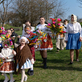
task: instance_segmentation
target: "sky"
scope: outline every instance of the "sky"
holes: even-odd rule
[[[82,8],[79,6],[82,6],[78,1],[79,0],[62,0],[64,4],[65,2],[65,5],[64,5],[67,9],[65,18],[67,18],[69,15],[74,14],[80,18],[82,18]]]

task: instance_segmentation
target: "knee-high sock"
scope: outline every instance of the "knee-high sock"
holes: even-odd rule
[[[8,79],[8,78],[6,73],[4,73],[5,78],[4,82],[9,80]]]
[[[4,73],[5,79],[8,79],[7,75],[8,74]]]
[[[13,75],[14,74],[10,73],[10,80],[13,80]]]
[[[32,67],[29,69],[33,70],[33,64]]]

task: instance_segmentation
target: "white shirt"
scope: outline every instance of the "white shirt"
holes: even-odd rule
[[[46,25],[48,24],[40,24],[36,26],[36,29],[38,29],[42,31],[43,32],[45,32],[47,28]]]
[[[80,23],[77,22],[73,24],[71,23],[70,22],[67,26],[67,30],[66,31],[67,33],[65,35],[65,41],[68,41],[68,33],[75,33],[73,34],[78,33],[80,33],[80,37],[82,37],[81,28],[81,27]]]

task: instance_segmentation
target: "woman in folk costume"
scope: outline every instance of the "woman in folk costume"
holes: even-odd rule
[[[69,49],[70,51],[70,56],[71,62],[68,64],[73,64],[74,50],[76,50],[76,61],[79,61],[78,56],[79,58],[79,50],[81,46],[81,42],[79,41],[82,41],[81,27],[80,23],[77,22],[77,17],[76,16],[72,14],[71,17],[71,21],[67,26],[67,34],[65,36],[65,40],[67,43],[66,49]]]
[[[14,72],[14,57],[16,54],[16,52],[15,51],[11,49],[11,47],[13,44],[10,38],[9,38],[3,41],[3,47],[0,54],[0,58],[2,58],[4,63],[3,64],[0,68],[0,72],[4,74],[5,78],[4,82],[8,82],[9,78],[7,77],[7,73],[11,74],[10,75],[10,82],[14,82],[13,75],[12,73]]]
[[[47,39],[42,40],[42,42],[38,49],[36,50],[40,50],[40,53],[43,59],[43,64],[45,65],[42,67],[46,69],[47,67],[46,63],[47,61],[47,50],[52,50],[53,48],[53,46],[51,38],[49,34],[49,32],[47,38]],[[40,17],[40,24],[36,26],[36,29],[41,30],[43,32],[47,33],[46,29],[47,30],[46,24],[47,25],[46,23],[45,25],[45,18],[44,17]]]
[[[18,64],[18,74],[22,69],[22,73],[21,82],[27,81],[27,75],[25,73],[25,69],[27,69],[31,68],[31,66],[34,62],[34,60],[33,60],[31,52],[27,44],[26,44],[28,41],[29,40],[25,37],[21,37],[19,41],[20,45],[17,47],[16,52],[16,58],[15,62],[17,63],[15,63],[17,67]],[[31,59],[31,63],[30,61]],[[29,59],[30,59],[30,60],[29,61]],[[15,69],[16,71],[16,68]]]

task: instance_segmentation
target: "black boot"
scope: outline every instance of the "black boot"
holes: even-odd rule
[[[47,61],[47,58],[43,58],[43,64],[44,64],[43,68],[46,69],[47,67],[47,63],[46,65]]]
[[[32,69],[28,69],[27,74],[29,75],[31,70]]]
[[[30,74],[28,75],[32,76],[34,73],[34,71],[32,70],[30,70]]]

